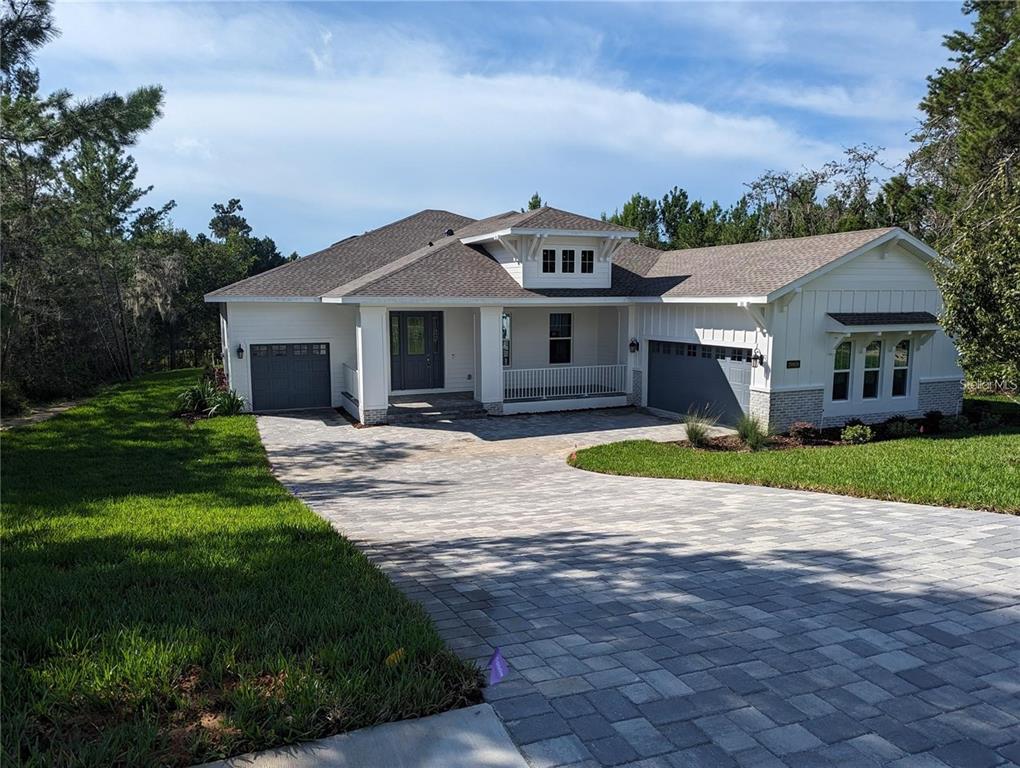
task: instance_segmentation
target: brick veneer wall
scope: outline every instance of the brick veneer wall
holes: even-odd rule
[[[963,384],[962,380],[924,381],[919,382],[918,402],[920,415],[927,411],[938,410],[947,415],[952,414],[957,414],[962,410],[963,392]]]
[[[366,409],[362,410],[361,419],[361,423],[368,426],[386,424],[388,420],[388,409],[384,408],[382,409]]]
[[[751,389],[749,411],[760,423],[768,425],[772,432],[784,432],[794,421],[807,421],[817,425],[822,421],[824,392],[822,388],[796,389],[769,392]]]

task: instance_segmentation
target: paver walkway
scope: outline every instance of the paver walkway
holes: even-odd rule
[[[287,485],[367,551],[410,596],[426,605],[449,644],[465,656],[483,660],[499,645],[513,671],[485,694],[533,766],[577,765],[704,766],[994,766],[1020,763],[1020,517],[726,484],[598,475],[569,468],[564,459],[574,447],[638,436],[672,440],[681,434],[680,426],[626,410],[479,420],[443,426],[355,429],[329,412],[258,419],[275,471]]]

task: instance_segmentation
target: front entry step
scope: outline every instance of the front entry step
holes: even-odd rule
[[[396,396],[391,398],[386,420],[391,424],[401,424],[431,422],[464,419],[483,418],[488,415],[479,402],[467,394],[453,394]]]

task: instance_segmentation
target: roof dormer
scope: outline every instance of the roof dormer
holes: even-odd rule
[[[493,220],[491,231],[475,233],[460,239],[463,244],[483,246],[523,288],[609,288],[612,281],[612,258],[619,246],[637,236],[637,232],[615,224],[544,206],[538,209]]]

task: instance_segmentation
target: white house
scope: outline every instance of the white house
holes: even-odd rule
[[[206,300],[220,305],[224,363],[231,384],[256,411],[339,406],[365,424],[385,423],[400,396],[457,393],[491,415],[632,405],[673,413],[708,408],[727,422],[748,411],[780,431],[796,420],[837,426],[852,417],[874,422],[895,415],[918,416],[929,410],[958,413],[962,398],[962,376],[953,344],[936,323],[941,298],[929,268],[936,252],[901,229],[890,228],[677,251],[659,251],[631,242],[636,233],[616,225],[548,207],[524,213],[510,212],[480,220],[429,209],[208,294]]]

